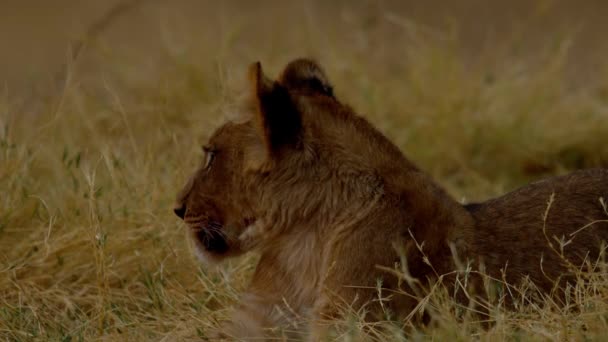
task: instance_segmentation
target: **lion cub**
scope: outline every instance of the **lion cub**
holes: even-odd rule
[[[322,320],[339,316],[343,307],[358,309],[364,306],[369,320],[374,320],[389,310],[397,320],[406,316],[419,304],[412,296],[395,295],[387,302],[378,301],[376,287],[380,278],[384,289],[412,292],[412,285],[386,271],[405,262],[411,276],[423,283],[434,282],[439,275],[452,273],[467,263],[489,275],[517,285],[525,276],[546,292],[568,280],[569,266],[598,258],[600,247],[608,237],[608,214],[604,198],[608,200],[608,170],[586,170],[532,184],[498,198],[483,203],[463,206],[453,199],[403,155],[401,151],[369,123],[336,98],[324,72],[314,61],[299,59],[288,64],[277,81],[265,77],[259,62],[250,67],[251,101],[247,121],[226,123],[216,130],[205,147],[206,159],[180,193],[174,211],[187,224],[201,258],[211,263],[256,250],[261,256],[250,285],[232,319],[223,329],[222,335],[238,339],[271,337],[268,328],[281,327],[297,338],[317,338],[316,329],[302,329],[303,323],[314,325]],[[562,251],[555,238],[570,241]]]

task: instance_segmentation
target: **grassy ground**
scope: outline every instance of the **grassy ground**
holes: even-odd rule
[[[216,271],[200,267],[192,257],[182,224],[171,212],[174,196],[200,158],[199,145],[221,121],[234,89],[238,89],[248,63],[260,59],[270,73],[277,73],[289,59],[300,55],[317,57],[327,70],[339,97],[355,107],[460,200],[477,200],[496,195],[534,179],[579,168],[608,165],[608,64],[595,65],[591,76],[577,70],[577,33],[566,30],[543,35],[542,43],[526,44],[526,22],[507,28],[501,39],[484,41],[473,50],[462,50],[462,37],[457,25],[427,26],[375,2],[357,6],[276,4],[267,8],[210,5],[197,22],[183,21],[179,11],[160,6],[138,9],[153,18],[155,41],[145,46],[113,43],[112,36],[127,32],[124,18],[108,25],[108,35],[91,36],[77,61],[49,66],[48,77],[32,83],[27,92],[16,92],[9,82],[0,96],[0,340],[197,340],[227,315],[252,270],[254,256],[234,261]],[[446,293],[434,292],[428,299],[436,311],[440,326],[412,333],[413,339],[466,340],[472,337],[487,340],[579,340],[608,338],[608,279],[600,277],[581,287],[570,308],[562,309],[548,301],[543,305],[524,305],[511,312],[497,305],[492,312],[498,323],[489,329],[461,315]],[[340,322],[341,340],[355,340],[361,324],[356,319]],[[377,339],[399,340],[401,333],[396,330]]]

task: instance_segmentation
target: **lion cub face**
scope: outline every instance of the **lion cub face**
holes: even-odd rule
[[[241,233],[256,221],[251,208],[247,206],[243,186],[246,173],[242,171],[244,147],[249,126],[227,123],[215,132],[207,144],[203,147],[204,157],[201,164],[178,195],[177,202],[174,211],[188,226],[197,251],[206,261],[216,261],[224,257],[242,253],[238,238]]]
[[[271,81],[264,76],[259,63],[250,66],[250,78],[252,93],[248,113],[241,113],[249,118],[242,123],[229,122],[217,129],[203,148],[205,156],[202,163],[178,195],[174,211],[188,226],[198,254],[206,261],[215,262],[231,256],[240,255],[263,243],[263,239],[269,239],[272,230],[279,231],[287,224],[284,217],[288,200],[279,194],[289,197],[291,192],[298,189],[289,189],[289,184],[294,185],[307,176],[299,171],[305,166],[309,172],[315,167],[322,167],[322,163],[314,164],[310,148],[305,141],[300,97],[320,97],[333,103],[332,91],[321,69],[312,61],[301,59],[289,64],[278,81]]]

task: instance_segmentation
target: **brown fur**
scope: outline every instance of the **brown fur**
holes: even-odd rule
[[[198,251],[207,261],[217,261],[253,250],[262,254],[253,278],[232,320],[224,329],[225,335],[244,339],[266,336],[264,329],[279,326],[298,334],[307,334],[301,323],[338,316],[340,305],[369,310],[368,319],[373,320],[388,308],[400,319],[409,314],[418,302],[407,296],[393,296],[390,302],[379,305],[375,288],[378,279],[382,279],[382,287],[393,290],[408,287],[378,266],[392,268],[405,259],[411,275],[423,283],[453,271],[459,266],[457,260],[483,266],[489,275],[517,284],[527,275],[544,291],[551,291],[555,280],[570,273],[554,237],[569,239],[571,233],[591,222],[596,222],[576,234],[563,255],[575,264],[598,257],[600,242],[608,238],[608,215],[599,198],[608,198],[608,170],[588,170],[532,184],[501,197],[479,204],[464,206],[458,203],[408,160],[401,151],[364,119],[336,99],[325,74],[313,61],[302,59],[290,63],[276,82],[265,77],[258,62],[250,68],[253,110],[251,119],[241,123],[228,122],[215,132],[209,141],[207,161],[212,161],[199,169],[179,196],[176,211],[190,226]],[[547,213],[547,204],[553,193],[555,197]]]

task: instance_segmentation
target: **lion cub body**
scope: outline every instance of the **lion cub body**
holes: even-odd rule
[[[175,211],[188,224],[196,247],[206,260],[217,261],[253,250],[262,254],[250,285],[232,319],[223,329],[223,335],[244,339],[270,336],[269,328],[282,327],[287,335],[316,337],[302,326],[318,326],[323,320],[340,316],[347,310],[365,310],[370,321],[389,314],[395,319],[407,318],[418,303],[410,295],[392,295],[389,301],[378,301],[378,288],[413,293],[418,289],[388,272],[396,266],[424,285],[437,280],[440,275],[452,274],[467,263],[491,276],[517,284],[525,277],[531,278],[544,292],[569,275],[566,259],[577,265],[598,258],[602,241],[608,239],[608,214],[602,198],[608,198],[608,170],[579,171],[570,175],[532,184],[501,197],[483,203],[464,206],[458,203],[403,156],[402,152],[371,125],[334,97],[333,90],[321,68],[310,60],[296,60],[288,65],[277,82],[267,79],[257,63],[250,70],[252,89],[251,118],[241,123],[227,123],[215,132],[206,148],[206,162],[195,174],[179,196]]]
[[[608,169],[592,169],[573,172],[565,176],[557,177],[530,184],[500,197],[467,207],[475,220],[475,235],[468,243],[472,256],[482,260],[491,276],[502,278],[501,270],[505,269],[507,283],[516,284],[526,275],[538,286],[546,291],[552,290],[553,286],[569,274],[565,272],[568,267],[580,268],[585,262],[596,264],[603,244],[608,240],[608,212],[606,205],[608,198]]]

